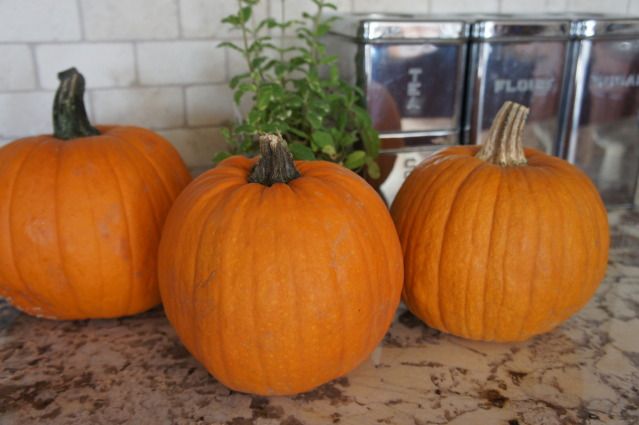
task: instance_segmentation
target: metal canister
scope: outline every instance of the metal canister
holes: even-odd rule
[[[338,56],[342,77],[357,83],[365,95],[367,108],[372,118],[374,127],[380,132],[382,150],[379,161],[382,171],[382,177],[373,183],[380,191],[386,201],[390,204],[405,177],[415,165],[428,156],[441,145],[459,144],[461,136],[461,120],[465,75],[467,43],[469,26],[462,18],[451,19],[412,15],[354,15],[340,16],[333,26],[333,30],[325,40],[329,52]]]
[[[570,90],[565,146],[563,150],[566,159],[582,168],[594,181],[607,205],[632,205],[635,201],[639,171],[639,19],[600,17],[576,20],[573,24],[573,33],[576,40],[574,46],[574,71],[573,84]]]
[[[559,154],[561,142],[562,112],[565,101],[564,88],[570,76],[570,35],[571,21],[567,18],[561,19],[554,17],[519,17],[510,15],[482,18],[473,22],[471,32],[471,45],[469,59],[468,86],[464,123],[465,143],[474,144],[482,143],[498,110],[505,101],[512,101],[529,106],[530,112],[524,138],[526,146],[537,148],[553,155]]]

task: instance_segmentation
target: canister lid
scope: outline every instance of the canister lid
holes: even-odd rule
[[[473,24],[471,32],[472,39],[485,40],[515,40],[528,39],[532,40],[541,39],[568,39],[571,34],[571,23],[569,19],[546,18],[546,19],[532,17],[510,16],[502,18],[476,20]]]
[[[603,17],[580,19],[573,22],[573,27],[572,31],[574,36],[578,38],[615,38],[627,36],[639,36],[639,17],[632,18],[616,16],[606,16]]]
[[[437,17],[422,15],[398,14],[349,14],[347,15],[335,15],[337,19],[332,26],[331,33],[363,41],[401,41],[416,42],[422,40],[462,40],[468,38],[469,26],[465,20],[458,18]]]

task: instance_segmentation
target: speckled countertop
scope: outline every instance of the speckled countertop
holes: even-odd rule
[[[230,424],[235,425],[364,424],[468,424],[472,425],[639,424],[639,212],[617,211],[610,214],[614,247],[607,276],[593,300],[578,315],[553,332],[519,344],[501,344],[473,342],[442,334],[423,325],[405,310],[400,310],[385,340],[367,361],[347,376],[296,397],[263,398],[236,393],[219,384],[185,351],[159,308],[138,316],[117,320],[58,322],[32,318],[19,313],[0,300],[0,424]]]

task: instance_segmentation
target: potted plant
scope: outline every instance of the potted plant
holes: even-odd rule
[[[320,159],[339,163],[350,169],[377,179],[380,173],[376,160],[379,150],[379,137],[363,104],[363,93],[359,88],[340,79],[335,57],[327,54],[321,37],[327,34],[335,17],[325,18],[326,9],[336,9],[335,5],[323,0],[312,0],[315,6],[314,14],[303,13],[301,19],[285,20],[284,15],[285,2],[282,0],[282,16],[279,21],[271,17],[256,22],[252,12],[260,0],[238,0],[238,11],[222,20],[241,34],[241,42],[226,41],[219,45],[238,51],[244,59],[248,70],[233,77],[230,82],[237,106],[248,96],[252,101],[252,106],[243,119],[223,131],[230,150],[219,153],[215,159],[216,163],[233,154],[253,155],[260,151],[256,135],[263,133],[279,133],[284,137],[295,159],[306,160]]]

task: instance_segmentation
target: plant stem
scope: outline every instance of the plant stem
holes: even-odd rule
[[[301,176],[295,165],[293,158],[287,147],[287,144],[280,134],[261,134],[259,138],[261,157],[253,168],[247,180],[252,183],[259,183],[266,186],[271,186],[275,183],[287,183]]]
[[[477,158],[496,165],[505,166],[516,166],[525,165],[527,162],[524,151],[522,137],[526,119],[530,108],[510,101],[506,101],[500,109],[491,126],[488,139],[482,146],[476,155]]]
[[[284,28],[285,18],[285,0],[281,0],[280,23],[281,24],[280,29],[280,46],[279,57],[281,62],[284,63],[285,56],[284,55],[285,32],[285,26]]]
[[[56,138],[66,140],[97,135],[100,134],[99,130],[92,126],[88,119],[83,99],[85,84],[84,77],[74,67],[58,73],[60,84],[55,95],[53,107],[53,113],[54,135]]]
[[[250,73],[253,74],[252,59],[249,49],[248,40],[248,30],[246,26],[246,21],[245,23],[242,19],[240,27],[242,33],[243,49],[243,56],[247,64]],[[238,0],[238,5],[240,11],[243,7],[243,0]],[[254,78],[253,78],[255,84]]]

